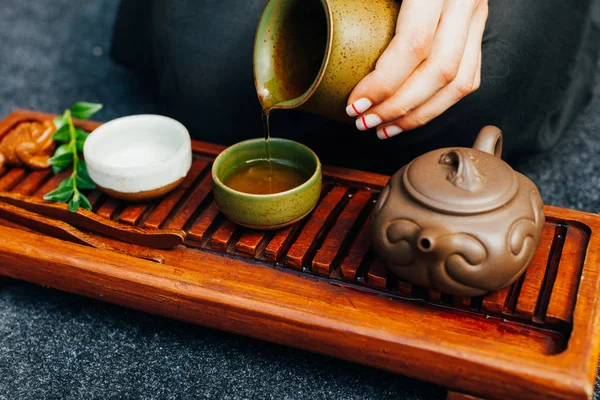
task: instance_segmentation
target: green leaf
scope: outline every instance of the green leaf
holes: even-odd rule
[[[67,144],[63,144],[56,149],[54,154],[53,157],[57,157],[61,156],[65,154],[71,154],[72,156],[72,151],[69,145]]]
[[[84,149],[85,140],[80,140],[79,137],[76,141],[76,148],[79,153],[82,153]]]
[[[78,188],[85,189],[94,189],[95,185],[93,181],[87,177],[78,174],[76,178],[76,183]]]
[[[69,128],[67,124],[65,124],[56,130],[52,136],[52,140],[59,142],[68,142],[70,141],[70,137]]]
[[[80,205],[80,198],[79,198],[76,200],[74,196],[69,202],[68,204],[69,208],[69,211],[74,212],[76,212],[78,209]]]
[[[58,188],[69,188],[73,189],[74,187],[74,185],[72,177],[68,177],[59,184]]]
[[[57,131],[61,129],[63,126],[67,125],[67,122],[65,114],[62,115],[54,119],[53,122],[55,126]]]
[[[55,174],[67,168],[76,166],[75,173],[61,182],[58,188],[44,196],[44,199],[64,202],[68,202],[70,212],[76,212],[79,207],[83,207],[90,210],[92,208],[86,196],[79,192],[80,189],[92,189],[96,187],[89,175],[85,161],[79,158],[79,152],[83,151],[85,142],[90,134],[82,129],[75,128],[75,138],[71,136],[73,129],[72,117],[83,119],[88,119],[102,108],[101,104],[83,102],[79,102],[74,104],[70,110],[66,110],[62,116],[55,119],[55,125],[57,129],[53,135],[54,141],[65,143],[58,147],[53,156],[49,161]]]
[[[85,163],[82,167],[81,164],[83,160],[79,160],[77,175],[77,177],[84,181],[89,182],[88,185],[90,185],[93,187],[84,187],[90,189],[95,188],[95,184],[93,180],[90,176],[85,165]]]
[[[88,172],[86,163],[84,159],[80,159],[78,160],[77,169],[77,174],[91,179]]]
[[[56,167],[60,169],[64,169],[69,167],[72,165],[73,161],[73,154],[69,152],[68,153],[64,153],[57,156],[51,157],[48,161],[51,165]]]
[[[71,163],[63,160],[62,159],[55,164],[52,162],[50,162],[51,158],[49,161],[52,166],[53,174],[57,174],[72,165]],[[71,150],[69,144],[63,144],[57,148],[54,154],[53,158],[63,157],[65,154],[69,154],[72,156]]]
[[[87,169],[87,165],[86,165],[84,160],[80,159],[78,163],[77,170],[77,175],[83,178],[93,182],[92,178],[91,178]]]
[[[80,119],[88,119],[96,113],[102,108],[102,104],[83,102],[77,102],[72,106],[70,110],[73,117]]]
[[[81,194],[80,195],[80,206],[83,207],[83,208],[91,211],[92,209],[92,207],[89,201],[85,195]]]
[[[82,129],[78,128],[75,129],[76,133],[76,137],[78,138],[81,137],[85,139],[89,136],[89,133],[86,131]]]
[[[44,195],[44,200],[54,201],[65,202],[70,199],[74,192],[74,191],[72,187],[61,187],[63,188],[58,188]]]
[[[83,152],[84,145],[86,140],[89,135],[89,133],[85,131],[80,129],[76,129],[76,143],[77,151],[79,152]]]

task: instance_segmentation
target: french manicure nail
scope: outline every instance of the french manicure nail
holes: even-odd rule
[[[386,139],[390,138],[399,134],[404,131],[401,128],[395,125],[390,125],[382,127],[381,127],[377,130],[377,134],[378,138],[383,140]]]
[[[351,117],[355,117],[361,114],[367,110],[372,106],[372,102],[368,99],[366,98],[362,98],[347,106],[346,110],[347,114]]]
[[[363,131],[377,126],[382,123],[382,119],[378,116],[374,114],[368,114],[370,115],[363,116],[357,119],[356,121],[356,125],[359,130]]]

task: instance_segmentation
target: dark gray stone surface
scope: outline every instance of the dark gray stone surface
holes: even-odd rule
[[[410,399],[444,398],[444,390],[435,386],[337,360],[137,312],[53,290],[11,280],[0,280],[0,399],[73,399],[138,398],[157,399],[200,398],[223,399],[373,399],[377,398]],[[105,120],[128,114],[160,112],[155,97],[137,77],[111,62],[108,56],[111,28],[117,5],[117,0],[97,0],[76,3],[65,0],[42,2],[30,0],[1,0],[0,9],[0,116],[4,117],[18,107],[58,112],[79,100],[103,102],[107,107],[98,117]],[[531,157],[514,165],[538,184],[547,203],[592,212],[600,211],[600,89],[597,83],[592,102],[574,123],[556,151]]]

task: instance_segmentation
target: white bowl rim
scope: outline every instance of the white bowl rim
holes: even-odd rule
[[[83,153],[86,164],[91,165],[97,169],[102,169],[106,172],[107,170],[128,171],[133,171],[147,168],[159,165],[167,162],[175,158],[182,153],[187,153],[191,147],[191,140],[188,129],[180,122],[172,118],[166,116],[155,114],[136,114],[117,118],[104,123],[94,130],[86,140]],[[178,149],[173,151],[169,156],[157,162],[149,164],[130,166],[122,166],[105,163],[94,159],[93,147],[98,139],[104,131],[108,131],[122,123],[130,120],[162,120],[171,124],[185,136],[182,144]]]

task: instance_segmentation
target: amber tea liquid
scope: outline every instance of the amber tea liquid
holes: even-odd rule
[[[299,186],[308,180],[309,176],[305,171],[297,167],[274,160],[269,160],[261,159],[248,162],[236,168],[227,178],[224,182],[225,185],[235,190],[246,193],[262,195],[280,193],[294,188]]]

